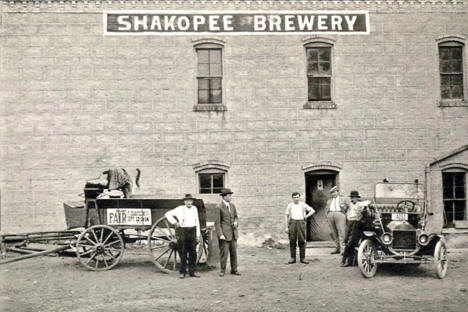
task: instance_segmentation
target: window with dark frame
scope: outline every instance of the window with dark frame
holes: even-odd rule
[[[463,84],[463,44],[455,41],[449,41],[439,44],[439,64],[441,88],[441,99],[464,99]]]
[[[445,219],[445,226],[453,226],[455,221],[461,221],[466,220],[466,172],[443,172],[443,195]]]
[[[222,49],[214,44],[203,44],[196,48],[198,63],[197,75],[198,91],[198,104],[222,104]]]
[[[331,46],[329,45],[319,44],[321,45],[316,45],[306,46],[307,66],[308,90],[308,101],[331,101],[331,81],[332,75],[331,52]]]
[[[217,194],[221,193],[222,188],[224,188],[225,177],[225,173],[200,173],[198,174],[199,178],[199,192],[205,194]]]

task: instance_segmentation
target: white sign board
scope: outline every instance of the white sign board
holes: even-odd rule
[[[118,209],[107,209],[107,224],[110,225],[152,225],[151,214],[151,209],[139,209],[122,208]]]

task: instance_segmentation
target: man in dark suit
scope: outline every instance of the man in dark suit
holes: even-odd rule
[[[220,258],[220,264],[221,268],[219,276],[222,277],[225,275],[228,253],[230,256],[231,274],[236,275],[241,275],[237,270],[237,242],[238,234],[237,230],[238,222],[238,217],[236,207],[231,201],[233,192],[228,188],[221,189],[222,202],[216,206],[215,219],[215,226],[217,235],[219,240]]]

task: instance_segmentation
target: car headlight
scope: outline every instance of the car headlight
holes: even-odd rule
[[[428,244],[429,240],[429,238],[427,234],[421,234],[418,238],[418,240],[419,244],[423,245],[423,246]]]
[[[392,240],[393,239],[391,234],[389,233],[385,233],[381,235],[381,240],[384,244],[388,245],[391,244]]]

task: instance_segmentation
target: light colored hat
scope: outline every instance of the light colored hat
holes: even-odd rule
[[[340,189],[336,186],[335,186],[331,188],[329,192],[332,193],[336,191],[338,192],[339,190]]]

